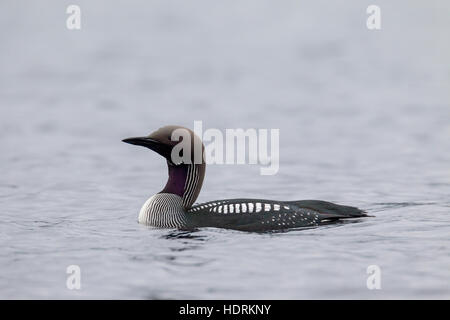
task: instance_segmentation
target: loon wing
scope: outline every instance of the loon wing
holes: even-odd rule
[[[226,199],[228,200],[212,201],[195,205],[188,210],[188,214],[192,224],[201,227],[217,227],[249,231],[256,231],[277,230],[292,228],[318,226],[323,220],[334,220],[342,218],[348,218],[366,216],[363,212],[357,208],[337,205],[329,202],[314,200],[292,201],[281,201],[254,199]]]
[[[319,200],[301,200],[297,201],[290,201],[286,203],[294,204],[302,208],[308,208],[318,212],[323,219],[335,219],[348,218],[363,217],[367,217],[366,212],[358,208],[350,206],[340,205],[333,203],[325,201]]]

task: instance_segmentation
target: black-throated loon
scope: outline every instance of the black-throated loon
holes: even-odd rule
[[[187,130],[191,137],[192,151],[196,143],[204,148],[200,139],[189,129],[177,126],[164,126],[146,137],[139,137],[124,139],[123,142],[146,147],[156,152],[166,158],[168,166],[168,180],[163,190],[149,198],[141,208],[138,219],[140,223],[162,228],[192,229],[202,227],[212,227],[232,229],[246,231],[266,231],[317,226],[325,221],[368,216],[361,210],[354,207],[338,205],[333,203],[317,200],[279,201],[256,199],[233,199],[212,201],[200,204],[193,205],[200,192],[205,174],[205,163],[202,155],[200,161],[175,164],[171,159],[172,149],[181,141],[172,141],[172,133],[177,129]],[[193,154],[190,160],[194,160]]]

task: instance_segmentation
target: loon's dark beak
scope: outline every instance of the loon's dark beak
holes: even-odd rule
[[[158,143],[157,141],[147,137],[134,137],[130,138],[124,139],[122,141],[130,144],[144,146],[148,147],[150,146]]]
[[[148,148],[167,158],[170,154],[171,150],[171,146],[168,145],[154,139],[147,137],[131,137],[133,138],[122,139],[123,142],[135,145],[143,146]]]

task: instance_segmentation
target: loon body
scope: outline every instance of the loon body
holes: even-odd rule
[[[164,189],[147,200],[140,211],[138,221],[143,224],[161,228],[192,229],[202,227],[212,227],[232,229],[246,231],[267,231],[293,228],[317,226],[325,222],[348,218],[365,217],[364,211],[354,207],[340,205],[329,202],[317,200],[279,201],[256,199],[232,199],[212,201],[193,205],[200,192],[205,172],[205,164],[203,158],[203,146],[199,138],[189,129],[176,126],[165,126],[146,137],[140,137],[124,139],[124,142],[136,145],[144,146],[160,154],[167,159],[169,177]],[[172,133],[178,129],[186,130],[191,138],[191,149],[195,150],[195,145],[202,145],[200,161],[194,161],[194,151],[188,161],[173,163],[172,158],[172,150],[179,141],[172,141]]]

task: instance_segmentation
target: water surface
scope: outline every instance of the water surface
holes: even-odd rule
[[[78,1],[82,11],[82,30],[70,31],[65,28],[67,3],[59,1],[2,1],[0,5],[0,165],[0,298],[35,298],[208,299],[241,298],[264,299],[335,298],[354,299],[406,298],[411,299],[450,298],[450,122],[450,81],[449,6],[447,2],[377,1],[382,9],[382,30],[369,32],[365,25],[367,1],[300,2],[296,1],[193,1]],[[360,219],[312,229],[260,234],[207,228],[192,232],[153,229],[137,224],[138,211],[147,198],[163,188],[167,174],[163,159],[147,150],[121,143],[121,138],[146,134],[168,123],[193,127],[193,120],[202,120],[205,128],[280,128],[280,170],[276,176],[260,176],[258,166],[209,166],[199,201],[244,197],[286,200],[321,199],[361,207],[376,217]],[[66,267],[80,265],[82,290],[66,289]],[[381,290],[367,290],[367,266],[378,265],[382,271]]]

